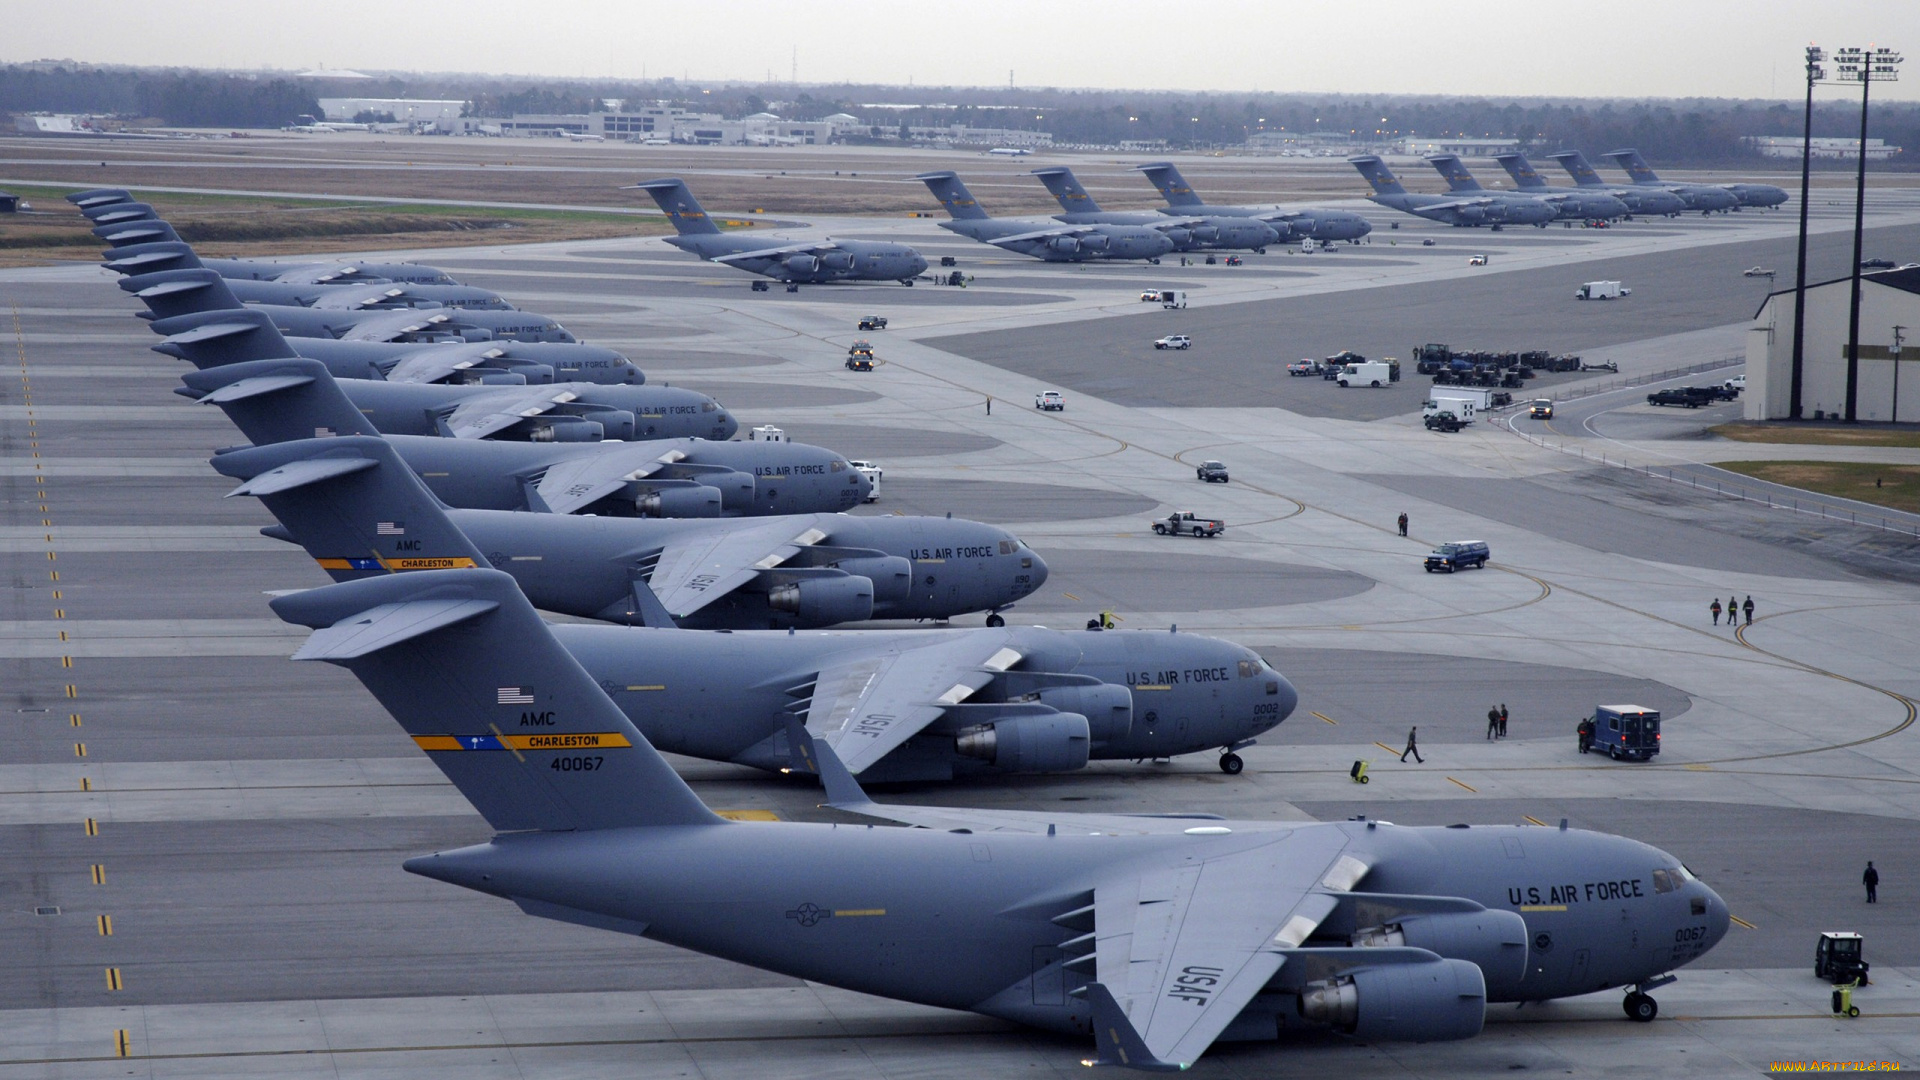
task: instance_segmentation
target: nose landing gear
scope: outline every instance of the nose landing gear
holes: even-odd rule
[[[1658,1015],[1658,1004],[1648,991],[1676,982],[1678,977],[1669,973],[1662,976],[1640,982],[1629,991],[1623,1001],[1623,1011],[1629,1020],[1644,1023],[1653,1021]]]

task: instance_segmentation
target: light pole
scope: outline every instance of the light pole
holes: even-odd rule
[[[1893,336],[1893,343],[1891,349],[1891,356],[1893,364],[1893,389],[1891,415],[1890,423],[1898,423],[1898,400],[1899,364],[1903,341],[1903,334],[1906,327],[1902,325],[1896,325],[1892,328]]]
[[[1865,173],[1867,156],[1868,110],[1871,82],[1889,82],[1897,80],[1897,69],[1903,58],[1891,49],[1869,47],[1870,51],[1856,48],[1842,49],[1836,55],[1839,81],[1858,81],[1862,86],[1862,104],[1856,189],[1856,202],[1847,353],[1845,421],[1856,422],[1858,374],[1859,316],[1861,294],[1860,264],[1862,257]]]
[[[1799,221],[1798,248],[1790,377],[1789,419],[1798,420],[1802,418],[1802,388],[1804,345],[1804,308],[1806,280],[1808,209],[1810,190],[1810,159],[1811,118],[1815,83],[1826,78],[1821,64],[1827,57],[1822,49],[1810,44],[1806,50],[1806,100],[1803,127],[1803,161]]]

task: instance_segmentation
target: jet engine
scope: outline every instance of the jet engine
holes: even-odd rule
[[[1428,962],[1387,964],[1308,984],[1300,990],[1299,1009],[1302,1018],[1366,1040],[1420,1042],[1459,1040],[1478,1036],[1484,1024],[1486,992],[1481,970],[1470,962],[1456,959],[1438,959]]]
[[[872,583],[872,598],[877,604],[903,601],[910,597],[912,582],[912,563],[904,557],[894,556],[874,555],[840,559],[832,565],[848,573],[867,579]]]
[[[493,340],[493,335],[490,330],[478,327],[469,327],[459,332],[459,340],[464,342],[471,343],[489,341]]]
[[[851,252],[841,251],[835,251],[820,257],[819,264],[826,269],[837,272],[844,272],[852,269],[855,262],[855,257]]]
[[[526,440],[530,442],[600,442],[605,436],[605,430],[600,423],[569,416],[544,416],[531,421],[524,427]]]
[[[1525,920],[1515,912],[1487,909],[1478,911],[1410,915],[1382,925],[1364,928],[1352,935],[1350,944],[1360,947],[1393,947],[1408,946],[1425,949],[1451,959],[1464,960],[1476,965],[1488,983],[1501,988],[1513,988],[1526,976],[1529,934]]]
[[[1221,233],[1220,227],[1210,224],[1192,227],[1190,231],[1194,241],[1203,244],[1212,244],[1219,240]]]
[[[1174,245],[1176,250],[1185,250],[1191,248],[1196,242],[1195,236],[1190,229],[1183,227],[1179,227],[1165,230],[1164,234]]]
[[[640,429],[639,420],[632,411],[574,402],[556,407],[553,417],[568,416],[597,423],[603,430],[603,437],[607,439],[631,440],[637,437]],[[545,417],[535,417],[536,421]]]
[[[768,605],[775,610],[792,614],[802,622],[813,625],[825,625],[869,619],[872,615],[875,584],[866,577],[850,576],[808,577],[773,587],[768,594]]]
[[[962,730],[956,734],[955,749],[959,755],[984,761],[1009,772],[1063,772],[1081,769],[1087,764],[1091,743],[1088,719],[1074,712],[1012,717]]]
[[[512,372],[488,371],[482,371],[475,381],[481,385],[527,385],[527,379],[525,375]]]
[[[1080,238],[1081,246],[1085,251],[1107,251],[1110,245],[1111,239],[1108,235],[1095,233]]]
[[[1037,698],[1041,703],[1065,713],[1078,714],[1085,717],[1090,737],[1096,745],[1124,738],[1130,731],[1133,713],[1132,693],[1126,686],[1109,683],[1086,684],[1045,687],[1037,691]]]
[[[1082,248],[1082,239],[1074,236],[1056,236],[1046,242],[1047,247],[1052,251],[1063,254],[1071,254],[1079,252]]]
[[[722,493],[717,488],[697,485],[657,489],[641,494],[636,502],[640,516],[662,518],[718,518],[722,511]]]
[[[785,266],[792,273],[802,275],[809,275],[814,273],[821,267],[821,260],[816,256],[805,254],[795,254],[785,259]]]

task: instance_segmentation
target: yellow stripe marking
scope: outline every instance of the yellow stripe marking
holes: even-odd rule
[[[1698,771],[1700,772],[1713,771],[1711,765],[1701,764],[1689,764],[1682,766],[1685,771]]]
[[[62,656],[62,667],[69,669],[73,666],[71,656]]]
[[[82,726],[82,720],[80,714],[74,713],[76,714],[70,714],[70,726],[77,727]]]
[[[96,923],[98,932],[100,936],[113,936],[113,930],[112,921],[110,915],[104,914],[97,916]]]
[[[118,991],[124,988],[120,971],[116,968],[109,967],[105,969],[107,986],[109,991]]]
[[[474,568],[478,565],[471,557],[420,557],[418,558],[380,559],[381,563],[388,570],[402,571],[432,569]]]
[[[732,821],[772,822],[781,820],[775,811],[746,809],[748,810],[718,810],[714,812],[719,816]]]
[[[1518,909],[1523,912],[1564,912],[1568,910],[1568,906],[1564,904],[1559,905],[1523,905]]]
[[[90,871],[91,880],[94,885],[104,885],[105,875],[104,864],[91,864]]]
[[[65,684],[65,690],[66,696],[70,699],[77,698],[77,687],[73,684]]]
[[[1385,744],[1375,741],[1374,744],[1389,753],[1395,754],[1399,754],[1400,752]]]
[[[1337,726],[1337,722],[1321,713],[1316,711],[1310,711],[1310,714],[1322,720],[1330,725]]]
[[[84,831],[86,835],[90,837],[97,836],[99,832],[98,824],[96,819],[90,817],[85,819]]]
[[[625,687],[625,690],[637,692],[646,691],[664,691],[666,688],[664,684],[651,684],[649,685],[630,685]]]
[[[1747,929],[1757,929],[1757,926],[1737,916],[1729,915],[1731,921]]]
[[[1070,600],[1079,601],[1080,597],[1070,593],[1062,593],[1063,597]]]
[[[1546,823],[1529,815],[1523,815],[1524,819],[1536,826],[1546,827]]]
[[[886,909],[880,908],[872,909],[835,909],[833,913],[835,917],[858,917],[881,916],[886,915]]]
[[[1447,776],[1448,780],[1466,790],[1477,793],[1477,789],[1453,777]]]
[[[130,1054],[130,1037],[127,1029],[115,1029],[115,1056],[126,1059]]]
[[[504,749],[515,750],[588,749],[628,747],[632,745],[625,735],[617,732],[598,733],[542,734],[533,735],[496,733],[492,736]],[[461,737],[449,735],[415,736],[414,740],[421,749],[429,751],[445,751],[462,750],[467,748]]]
[[[91,791],[90,779],[83,776],[80,780],[80,790],[84,792]]]
[[[1148,684],[1146,685],[1137,685],[1130,688],[1134,691],[1171,691],[1171,684]]]
[[[78,742],[74,744],[74,752],[76,757],[85,758],[87,755],[86,745],[82,742]]]

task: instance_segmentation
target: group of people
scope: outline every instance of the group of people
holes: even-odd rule
[[[1730,628],[1740,625],[1740,617],[1744,613],[1746,626],[1753,623],[1755,605],[1751,595],[1747,595],[1743,604],[1736,597],[1730,596],[1724,608],[1717,596],[1712,599],[1709,608],[1714,625],[1718,626],[1723,610]]]
[[[1486,737],[1488,741],[1507,736],[1508,710],[1506,705],[1502,703],[1496,708],[1490,708],[1487,714],[1488,724]]]

